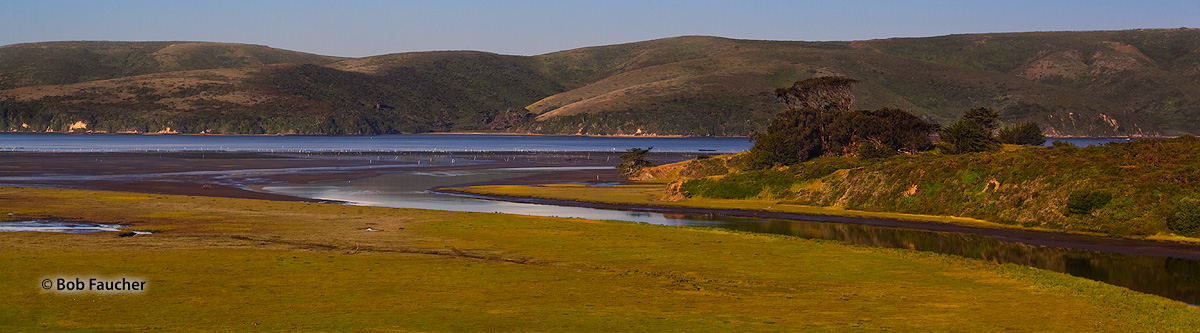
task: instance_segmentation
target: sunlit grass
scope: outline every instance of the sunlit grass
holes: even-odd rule
[[[446,330],[661,331],[929,330],[993,331],[998,330],[1077,331],[1186,330],[1200,325],[1200,310],[1176,302],[1058,273],[929,253],[844,245],[840,243],[700,228],[681,228],[621,222],[287,202],[46,189],[0,188],[0,213],[23,217],[50,217],[130,224],[157,234],[122,238],[112,234],[0,233],[0,296],[0,331],[196,329],[224,331],[250,330],[357,330],[442,331]],[[125,296],[66,296],[42,293],[37,284],[43,276],[54,275],[140,276],[150,281],[146,294]]]
[[[935,222],[994,227],[1012,227],[1006,225],[975,219],[960,217],[849,210],[832,207],[823,207],[783,203],[777,200],[690,198],[678,201],[669,201],[661,199],[667,187],[667,184],[646,183],[648,184],[622,185],[608,187],[577,185],[485,185],[446,189],[479,194],[515,196],[593,202],[701,208],[760,210],[790,213],[883,218],[906,220]],[[561,189],[570,186],[570,191]]]

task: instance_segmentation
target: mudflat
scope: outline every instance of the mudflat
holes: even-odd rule
[[[131,152],[86,153],[0,152],[0,185],[47,187],[169,194],[294,201],[311,201],[310,199],[252,191],[245,188],[248,184],[287,183],[299,184],[316,181],[366,178],[386,173],[409,171],[478,169],[500,167],[597,166],[615,166],[618,154],[598,153],[409,153],[384,154],[354,153],[290,154],[286,153],[198,152],[147,153]],[[552,172],[530,178],[526,182],[546,181],[550,182],[584,180],[611,182],[620,180],[619,175],[613,170],[577,170]],[[691,154],[663,154],[658,158],[663,162],[685,160]]]

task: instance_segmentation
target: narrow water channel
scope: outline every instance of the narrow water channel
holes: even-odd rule
[[[548,171],[543,168],[538,170],[522,169],[505,169],[403,172],[350,181],[332,181],[298,185],[271,185],[257,187],[261,191],[362,205],[475,212],[496,212],[525,215],[571,217],[606,220],[622,220],[664,225],[713,227],[752,232],[780,234],[813,239],[835,240],[853,244],[936,252],[1003,263],[1010,263],[1061,272],[1194,304],[1200,304],[1200,260],[1112,253],[1034,245],[997,239],[993,236],[857,224],[811,221],[709,216],[597,209],[488,200],[431,193],[427,188],[524,176]]]

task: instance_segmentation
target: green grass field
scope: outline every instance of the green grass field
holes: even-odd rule
[[[532,331],[793,331],[797,330],[1122,331],[1142,330],[1185,331],[1200,326],[1200,310],[1182,303],[1052,272],[920,252],[862,247],[788,237],[619,222],[200,197],[0,187],[0,218],[49,217],[125,223],[156,234],[121,238],[114,234],[0,233],[0,296],[0,331],[190,329],[225,331],[255,330]],[[146,293],[126,296],[64,295],[41,292],[37,282],[49,275],[141,276],[150,282]]]

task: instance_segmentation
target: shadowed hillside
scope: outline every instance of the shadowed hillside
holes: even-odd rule
[[[328,64],[340,58],[277,49],[256,45],[200,42],[81,42],[56,42],[17,44],[0,47],[0,90],[27,86],[65,84],[165,72],[204,69],[252,67],[268,64],[287,63]]]
[[[966,110],[978,106],[999,110],[1003,123],[1036,122],[1050,135],[1137,136],[1200,134],[1200,29],[986,34],[844,42],[792,42],[737,40],[713,37],[680,37],[625,44],[582,48],[529,57],[464,51],[404,53],[352,59],[326,57],[249,45],[169,42],[66,42],[0,46],[0,90],[0,127],[13,131],[79,131],[178,132],[243,133],[366,134],[442,131],[492,131],[564,134],[689,135],[742,136],[764,128],[784,106],[776,101],[772,90],[809,77],[835,75],[857,79],[855,109],[902,108],[946,125]]]
[[[309,64],[283,64],[245,68],[170,72],[58,86],[24,87],[0,93],[18,97],[0,103],[0,111],[6,115],[0,122],[0,126],[26,131],[82,131],[150,133],[283,134],[349,134],[354,135],[462,130],[495,130],[507,128],[527,119],[527,113],[520,107],[561,90],[560,86],[516,64],[526,59],[474,52],[430,54],[432,61],[397,65],[414,57],[400,55],[355,59],[355,63],[338,63],[328,67]],[[515,116],[508,115],[509,108],[521,109]],[[363,63],[372,63],[368,71]]]

